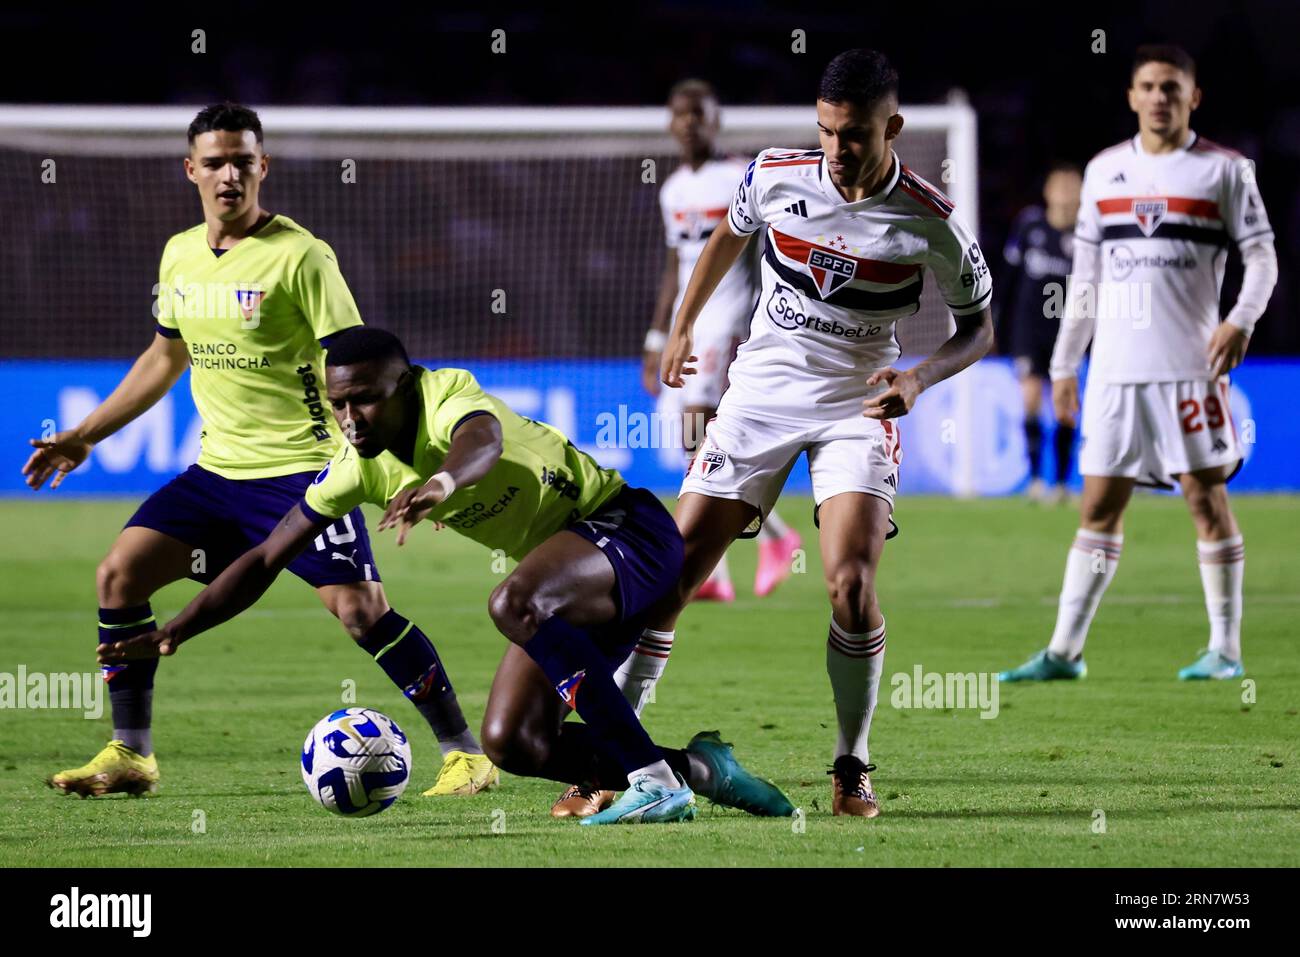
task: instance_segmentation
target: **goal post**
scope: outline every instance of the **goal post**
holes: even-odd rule
[[[266,107],[258,109],[271,164],[262,204],[295,220],[333,247],[365,321],[391,329],[405,340],[412,355],[439,361],[482,362],[535,379],[541,363],[556,376],[555,362],[585,363],[581,390],[608,397],[642,393],[629,361],[639,356],[665,258],[657,190],[678,162],[666,107]],[[0,105],[0,215],[26,228],[20,240],[0,246],[0,272],[7,278],[0,314],[8,356],[57,359],[128,358],[148,343],[159,256],[167,237],[200,221],[198,203],[180,165],[193,106]],[[904,162],[949,195],[972,228],[979,222],[975,113],[959,94],[945,104],[901,106],[906,125],[895,146]],[[809,106],[723,107],[718,149],[747,158],[766,147],[816,147],[815,110]],[[904,353],[926,355],[951,334],[953,320],[928,281],[919,313],[897,324]],[[959,442],[953,457],[954,491],[970,490],[970,468]]]

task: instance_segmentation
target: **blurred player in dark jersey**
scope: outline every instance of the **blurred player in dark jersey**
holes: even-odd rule
[[[1040,409],[1048,380],[1048,368],[1059,325],[1059,315],[1049,305],[1061,301],[1071,262],[1074,230],[1080,203],[1082,172],[1075,164],[1061,162],[1050,167],[1043,188],[1043,204],[1025,208],[1015,220],[1003,253],[1008,266],[1007,293],[1002,299],[1001,337],[1010,343],[1022,389],[1025,410],[1024,429],[1030,468],[1029,497],[1036,501],[1064,502],[1067,497],[1065,485],[1070,469],[1075,430],[1069,422],[1057,422],[1054,434],[1054,491],[1048,492],[1043,466],[1044,433]]]

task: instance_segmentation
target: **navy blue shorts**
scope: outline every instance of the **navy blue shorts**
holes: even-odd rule
[[[204,552],[204,567],[188,576],[207,584],[244,552],[264,541],[289,511],[297,507],[317,471],[260,479],[228,479],[194,464],[146,499],[125,526],[151,528]],[[380,580],[362,514],[359,508],[331,524],[299,557],[287,566],[289,571],[313,586]]]
[[[625,487],[593,513],[566,527],[600,547],[615,571],[618,617],[609,625],[595,630],[598,644],[614,663],[621,663],[631,652],[644,627],[646,615],[657,602],[675,586],[681,574],[684,558],[684,544],[673,517],[654,494],[645,489]]]

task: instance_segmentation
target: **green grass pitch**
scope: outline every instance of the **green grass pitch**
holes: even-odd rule
[[[707,866],[1222,865],[1277,866],[1300,864],[1300,656],[1296,654],[1298,498],[1237,498],[1247,546],[1245,657],[1250,684],[1179,684],[1174,674],[1205,645],[1206,624],[1190,524],[1178,499],[1142,496],[1130,511],[1122,566],[1096,620],[1087,654],[1091,674],[1083,683],[1003,687],[996,718],[982,719],[976,710],[902,710],[891,705],[891,676],[920,664],[926,672],[997,672],[1046,644],[1075,514],[1012,500],[899,499],[900,537],[887,546],[879,587],[890,630],[884,681],[871,739],[884,815],[875,821],[830,817],[827,769],[834,740],[831,696],[824,668],[827,607],[817,553],[768,600],[751,597],[755,546],[741,542],[730,554],[741,598],[732,606],[692,606],[679,627],[676,650],[645,721],[657,740],[680,747],[696,730],[718,728],[750,766],[777,781],[806,812],[805,820],[762,820],[707,805],[694,824],[586,829],[546,815],[558,785],[506,776],[500,789],[471,799],[422,799],[438,769],[433,735],[382,673],[349,641],[304,585],[287,575],[252,612],[190,643],[159,671],[154,735],[163,774],[161,794],[152,799],[61,797],[42,784],[47,773],[83,762],[107,740],[109,725],[67,710],[0,710],[0,866],[703,865]],[[94,567],[135,502],[74,500],[44,493],[0,502],[0,520],[10,542],[0,558],[0,673],[93,671]],[[378,537],[377,551],[391,602],[435,639],[472,723],[478,722],[504,642],[485,615],[485,598],[499,576],[488,553],[448,531],[426,530],[399,552],[390,533]],[[392,714],[410,733],[415,757],[412,786],[392,808],[368,820],[337,819],[311,802],[299,778],[298,749],[310,725],[340,703],[346,679],[355,682],[357,702]],[[784,499],[780,511],[815,543],[808,500]],[[183,582],[155,597],[160,618],[175,612],[196,588]]]

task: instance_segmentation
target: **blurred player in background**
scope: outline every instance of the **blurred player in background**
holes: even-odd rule
[[[898,74],[881,53],[858,49],[835,56],[821,77],[815,111],[822,150],[765,150],[750,164],[734,193],[726,222],[710,238],[689,281],[664,358],[663,383],[681,389],[698,357],[693,341],[695,320],[727,272],[759,230],[766,232],[761,291],[747,338],[730,370],[730,384],[683,484],[675,516],[687,547],[682,580],[653,628],[670,633],[686,602],[736,536],[769,514],[796,459],[807,452],[831,613],[825,658],[839,724],[832,774],[832,813],[875,818],[881,809],[871,783],[868,737],[883,668],[886,631],[874,584],[886,538],[896,532],[892,517],[901,451],[897,418],[911,410],[923,390],[963,370],[986,353],[993,339],[990,272],[973,234],[953,213],[951,201],[904,166],[890,146],[905,123],[898,111]],[[926,266],[955,319],[957,331],[933,355],[905,372],[892,366],[900,354],[894,323],[917,313]]]
[[[382,329],[351,329],[335,337],[327,356],[328,398],[348,439],[265,540],[246,552],[167,625],[155,632],[100,646],[101,659],[113,661],[172,653],[180,643],[229,619],[255,603],[284,568],[309,549],[314,538],[364,501],[386,508],[378,529],[397,527],[400,546],[413,526],[428,518],[519,562],[491,594],[487,611],[509,644],[492,685],[484,721],[484,739],[493,757],[512,773],[628,790],[616,804],[582,824],[673,822],[695,817],[695,790],[719,803],[764,815],[791,815],[795,809],[778,789],[746,772],[714,731],[697,734],[685,749],[661,749],[651,741],[613,678],[613,669],[640,637],[646,612],[677,582],[683,544],[669,512],[650,491],[628,487],[616,470],[602,468],[556,429],[514,413],[500,399],[483,392],[467,370],[413,367],[399,339]],[[563,721],[571,709],[580,713],[583,723]]]
[[[204,222],[169,239],[160,266],[157,326],[151,345],[112,394],[77,427],[31,443],[36,449],[22,470],[34,490],[53,475],[52,489],[87,458],[92,448],[159,402],[189,365],[193,395],[203,424],[199,461],[149,497],[128,522],[97,570],[99,644],[155,631],[151,597],[164,586],[185,577],[207,582],[267,534],[298,499],[338,446],[341,434],[325,403],[323,358],[331,337],[362,322],[331,247],[288,218],[262,209],[258,195],[269,168],[259,117],[246,107],[228,103],[201,110],[188,128],[189,153],[183,164],[201,199]],[[437,652],[422,630],[388,605],[359,508],[338,516],[290,567],[422,713],[438,739],[444,762],[437,783],[425,795],[468,795],[492,786],[500,776],[469,729]],[[114,738],[89,764],[53,774],[48,784],[68,794],[153,793],[160,779],[151,735],[156,659],[107,666]]]
[[[1064,290],[1071,264],[1073,234],[1079,206],[1083,172],[1073,163],[1053,164],[1043,185],[1043,206],[1034,205],[1022,211],[1013,224],[1003,255],[1009,268],[999,308],[1003,336],[1010,341],[1024,401],[1024,431],[1030,467],[1029,497],[1035,501],[1065,502],[1075,431],[1071,422],[1057,422],[1054,433],[1054,489],[1049,494],[1043,472],[1044,439],[1041,409],[1049,373],[1049,364],[1060,320],[1046,305],[1061,301],[1060,295],[1052,296],[1051,289]]]
[[[666,235],[667,255],[651,327],[646,337],[642,380],[648,392],[659,397],[659,415],[681,415],[683,444],[689,462],[727,386],[728,369],[741,342],[746,338],[758,288],[758,246],[737,261],[721,281],[696,321],[693,343],[699,359],[695,373],[681,390],[660,390],[659,377],[662,355],[673,318],[679,309],[691,275],[710,235],[725,219],[735,185],[744,172],[746,160],[719,157],[714,148],[719,129],[719,104],[713,88],[702,80],[690,79],[677,83],[669,93],[670,131],[681,148],[681,164],[664,182],[659,195]],[[802,544],[799,534],[789,528],[773,509],[757,535],[759,555],[754,590],[759,598],[768,594],[791,573],[793,555]],[[735,594],[725,555],[694,596],[697,600],[733,601]]]
[[[1087,672],[1082,653],[1091,620],[1117,566],[1123,543],[1122,518],[1135,484],[1181,488],[1197,533],[1197,554],[1210,624],[1209,647],[1178,674],[1184,680],[1237,678],[1243,674],[1241,635],[1244,541],[1230,507],[1226,483],[1242,464],[1242,451],[1229,410],[1229,372],[1243,361],[1253,327],[1266,306],[1278,274],[1272,232],[1249,160],[1192,132],[1189,119],[1202,98],[1191,56],[1175,46],[1143,46],[1137,50],[1127,99],[1140,127],[1137,135],[1096,155],[1086,168],[1074,249],[1072,288],[1050,366],[1057,417],[1072,421],[1078,410],[1078,366],[1090,339],[1093,343],[1083,414],[1080,470],[1084,477],[1080,527],[1068,555],[1056,626],[1048,647],[1021,666],[1001,674],[1003,681],[1083,678]],[[1245,264],[1241,292],[1225,320],[1220,320],[1220,292],[1229,242],[1237,244]]]

